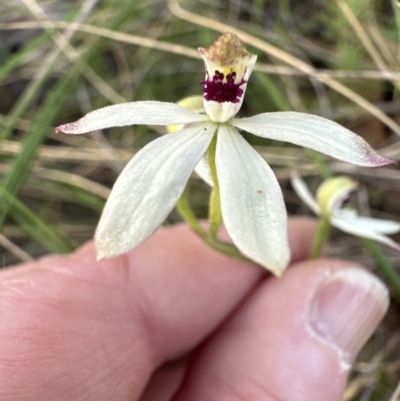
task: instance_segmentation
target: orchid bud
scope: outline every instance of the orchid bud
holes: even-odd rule
[[[349,197],[350,192],[356,189],[357,185],[355,181],[348,177],[344,176],[340,176],[332,178],[324,180],[317,190],[317,201],[322,215],[331,215],[342,206],[343,202]]]

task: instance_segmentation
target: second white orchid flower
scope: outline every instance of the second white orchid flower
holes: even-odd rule
[[[145,240],[161,225],[180,197],[193,170],[206,153],[210,145],[216,147],[210,154],[216,155],[214,160],[209,160],[213,165],[218,186],[223,222],[234,244],[247,257],[278,275],[287,267],[290,257],[287,235],[287,215],[280,187],[274,173],[262,157],[251,147],[238,130],[244,130],[260,137],[288,142],[313,149],[343,161],[361,166],[378,167],[392,162],[379,155],[361,138],[345,128],[327,119],[302,113],[289,112],[264,113],[252,117],[239,119],[234,117],[241,107],[248,80],[256,61],[256,56],[247,52],[235,34],[226,33],[207,49],[198,49],[205,60],[206,78],[201,83],[204,88],[204,107],[206,114],[199,114],[174,104],[154,101],[142,101],[110,106],[92,112],[76,122],[59,126],[56,130],[71,134],[82,134],[87,132],[111,127],[137,124],[160,125],[186,125],[183,129],[157,139],[140,150],[127,165],[117,180],[105,207],[95,234],[95,242],[99,258],[115,256],[127,252]]]
[[[386,236],[400,232],[400,223],[394,221],[360,216],[357,213],[354,209],[344,208],[343,205],[349,197],[351,192],[356,189],[357,183],[350,178],[345,176],[340,176],[324,180],[317,190],[316,198],[311,194],[305,182],[298,175],[292,174],[292,186],[298,196],[316,215],[327,218],[331,225],[346,233],[360,237],[371,239],[384,244],[400,252],[400,245]]]

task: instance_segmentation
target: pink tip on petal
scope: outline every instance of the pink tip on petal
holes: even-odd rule
[[[65,133],[65,132],[67,129],[68,124],[63,124],[65,125],[62,125],[55,127],[55,132],[58,133],[60,132]]]
[[[76,124],[74,123],[68,123],[56,127],[55,130],[56,133],[63,132],[61,133],[69,134],[73,134],[80,133],[77,128]]]
[[[378,154],[374,154],[376,155],[371,155],[369,158],[372,167],[378,167],[382,166],[389,165],[397,164],[397,162],[393,160],[382,156]]]

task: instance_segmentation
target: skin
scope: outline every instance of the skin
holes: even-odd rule
[[[3,270],[0,274],[0,399],[10,401],[75,400],[206,401],[210,400],[295,401],[308,400],[338,401],[344,389],[348,371],[333,350],[311,335],[303,318],[308,299],[329,271],[353,268],[348,262],[326,259],[307,261],[316,224],[309,219],[297,218],[290,221],[289,230],[293,264],[281,279],[275,278],[258,267],[227,258],[208,248],[184,225],[161,229],[138,248],[124,256],[96,262],[93,244],[89,242],[72,255],[45,257],[35,262]],[[352,351],[355,355],[366,339],[361,339]],[[380,319],[370,325],[371,333]]]

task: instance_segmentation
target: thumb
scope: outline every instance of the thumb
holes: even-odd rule
[[[176,400],[246,399],[276,401],[339,401],[352,363],[360,349],[376,328],[388,307],[388,293],[386,287],[374,276],[361,268],[339,260],[320,259],[313,261],[305,261],[293,266],[281,279],[272,278],[263,282],[204,347],[192,366],[191,373]]]

